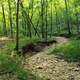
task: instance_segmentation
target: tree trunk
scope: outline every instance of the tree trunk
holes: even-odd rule
[[[17,0],[17,4],[16,11],[17,9],[16,14],[16,50],[18,54],[19,51],[19,4],[20,0]]]
[[[41,9],[42,21],[41,32],[42,30],[42,38],[46,37],[45,36],[44,31],[44,0],[41,0]]]
[[[11,7],[10,0],[8,0],[9,12],[9,16],[10,24],[10,28],[11,38],[13,38],[13,33],[12,22],[12,18]]]
[[[46,32],[45,37],[47,42],[48,32],[47,33],[48,30],[47,19],[48,15],[47,14],[48,10],[47,12],[48,8],[48,1],[46,0],[46,27],[45,31],[46,29],[45,34]]]
[[[1,3],[2,7],[2,11],[3,17],[3,27],[4,35],[7,35],[6,24],[6,20],[5,16],[4,7],[3,3]]]
[[[51,30],[50,37],[52,37],[52,32],[53,31],[52,28],[53,30],[52,26],[53,28],[52,21],[52,16],[53,18],[52,13],[53,15],[52,8],[52,1],[51,4],[51,28],[50,32]]]
[[[71,30],[69,20],[69,16],[68,7],[67,0],[65,0],[65,4],[66,14],[66,22],[68,29],[68,35],[71,35]]]
[[[79,34],[79,19],[77,10],[78,2],[75,0],[74,0],[75,12],[76,19],[77,31]]]

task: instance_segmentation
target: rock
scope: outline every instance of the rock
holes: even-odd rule
[[[69,80],[74,80],[74,75],[70,75],[69,78]]]
[[[49,78],[47,78],[47,80],[52,80]]]
[[[43,69],[43,67],[41,66],[37,66],[37,69]]]
[[[80,68],[80,63],[78,63],[77,66],[78,67]]]
[[[80,68],[75,68],[74,71],[80,71]]]

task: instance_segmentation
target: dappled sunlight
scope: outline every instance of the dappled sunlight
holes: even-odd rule
[[[14,40],[8,37],[1,36],[0,39],[0,48],[4,48],[2,47],[6,48],[4,47],[6,43],[7,42]]]
[[[7,37],[0,37],[1,42],[2,41],[5,40],[9,40],[9,38]]]

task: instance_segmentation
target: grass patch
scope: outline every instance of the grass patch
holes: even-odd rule
[[[29,75],[28,72],[24,71],[18,59],[19,58],[13,58],[5,54],[0,54],[0,74],[4,75],[5,73],[5,75],[8,74],[14,75],[17,76],[18,79],[21,80],[27,80]]]
[[[43,39],[38,37],[35,37],[35,36],[31,38],[27,37],[21,38],[19,42],[20,46],[21,47],[25,45],[31,44],[36,42],[41,41],[43,42],[46,41],[43,37]],[[57,39],[53,38],[48,38],[47,41],[53,41],[54,40],[55,41]]]
[[[20,38],[19,42],[20,46],[20,48],[25,45],[26,45],[37,42],[37,41],[41,39],[38,37],[31,37],[33,38],[27,37],[22,37],[24,38]]]
[[[44,42],[47,40],[34,36],[32,38],[28,37],[21,36],[19,39],[19,48],[21,48],[23,46],[34,43],[35,43],[39,41]],[[13,41],[9,40],[11,41],[6,41],[6,45],[5,50],[5,52],[8,47],[10,49],[7,51],[12,50],[14,49],[16,44],[16,40],[11,40]],[[54,41],[52,40],[56,41],[56,39],[54,38],[48,38],[47,41]]]
[[[70,61],[76,61],[80,60],[80,40],[72,40],[66,43],[61,46],[59,46],[55,47],[51,53],[54,54],[58,54],[56,53],[60,54],[63,54],[65,59],[66,59]]]
[[[11,72],[11,73],[15,72],[18,66],[18,64],[17,60],[16,60],[13,58],[12,58],[5,54],[1,54],[0,52],[0,72],[4,72],[3,73],[7,72]]]
[[[4,54],[0,54],[0,74],[2,75],[6,74],[4,75],[9,74],[17,76],[17,79],[22,80],[30,80],[32,77],[32,80],[43,80],[43,79],[37,76],[36,76],[29,71],[28,70],[24,70],[21,64],[20,59],[21,58],[15,57],[16,58],[11,57],[8,55]]]
[[[3,74],[1,75],[9,73],[8,74],[16,75],[19,80],[42,80],[44,79],[40,77],[36,74],[37,75],[33,74],[32,73],[32,72],[28,70],[24,70],[24,68],[22,64],[20,63],[22,62],[21,57],[17,55],[13,57],[10,56],[13,50],[14,53],[13,49],[15,48],[15,41],[6,41],[5,46],[4,47],[0,49],[0,74]],[[25,38],[20,38],[19,42],[20,46],[21,47],[26,44],[32,43],[37,41],[38,39],[39,41],[39,38],[35,38],[35,37],[31,39],[26,37],[27,38],[23,37]]]

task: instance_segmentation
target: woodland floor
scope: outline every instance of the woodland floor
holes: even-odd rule
[[[68,39],[61,37],[57,37],[57,39],[58,43],[56,44],[54,44],[50,46],[44,48],[43,51],[40,52],[35,55],[32,56],[28,58],[25,58],[24,67],[25,69],[29,69],[35,74],[39,75],[39,76],[44,78],[46,80],[80,80],[80,67],[78,62],[69,62],[65,61],[63,56],[62,55],[56,56],[58,55],[50,55],[48,54],[50,51],[49,52],[50,48],[55,48],[55,46],[59,46],[63,44],[68,41]]]
[[[12,74],[7,73],[3,73],[1,74],[0,72],[0,80],[18,80],[16,76]],[[11,40],[13,40],[7,37],[0,37],[0,50],[3,49],[6,44],[6,42]]]
[[[0,37],[0,49],[2,46],[3,48],[6,42],[7,41],[12,40],[10,38],[6,37]]]
[[[28,70],[32,71],[33,74],[38,75],[39,75],[39,76],[44,78],[44,80],[80,80],[80,66],[78,62],[69,62],[65,61],[64,57],[61,55],[57,56],[59,55],[49,54],[48,54],[51,50],[51,48],[55,48],[55,46],[59,46],[67,42],[68,40],[67,38],[61,37],[56,37],[58,43],[53,44],[49,46],[46,46],[41,52],[37,52],[37,53],[31,56],[30,57],[27,53],[23,59],[23,63],[25,71],[26,69],[30,69]],[[3,37],[5,38],[0,38],[0,47],[3,47],[5,45],[5,41],[10,40],[10,39]],[[5,80],[18,80],[15,78],[16,79],[11,79],[11,78],[9,79],[2,79]],[[0,75],[0,80],[2,80],[1,77]],[[2,75],[2,77],[4,76],[6,75]],[[9,76],[8,74],[7,76]]]

